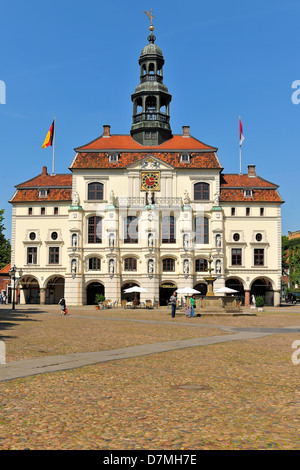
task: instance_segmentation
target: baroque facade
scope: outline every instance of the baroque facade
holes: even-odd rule
[[[48,174],[46,167],[34,178],[16,186],[16,191],[10,201],[12,205],[12,264],[22,269],[22,276],[19,280],[19,298],[21,303],[56,303],[63,294],[68,305],[94,304],[96,293],[101,293],[113,303],[129,297],[123,291],[134,284],[143,287],[148,291],[140,294],[140,301],[150,300],[165,305],[174,289],[189,286],[195,288],[205,295],[207,287],[205,279],[211,271],[216,278],[215,289],[225,286],[237,289],[247,306],[251,295],[263,295],[267,304],[276,305],[280,304],[281,272],[281,206],[283,202],[276,185],[258,176],[254,165],[249,165],[247,174],[225,174],[215,147],[205,144],[191,135],[189,126],[182,126],[182,135],[172,134],[170,123],[170,103],[172,98],[163,80],[164,57],[160,48],[156,45],[152,27],[148,40],[140,55],[140,81],[131,97],[133,104],[133,116],[130,135],[112,134],[109,125],[104,125],[102,135],[91,142],[76,149],[69,174]]]

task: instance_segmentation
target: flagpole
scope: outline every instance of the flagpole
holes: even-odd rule
[[[239,149],[240,161],[240,174],[242,174],[242,170],[241,157],[241,145],[239,145]]]
[[[52,175],[56,174],[54,173],[55,159],[55,136],[56,132],[55,119],[55,115],[54,117],[54,127],[53,144],[53,158],[52,171]]]

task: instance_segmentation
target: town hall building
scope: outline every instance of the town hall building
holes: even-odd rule
[[[104,125],[101,136],[75,149],[75,154],[67,174],[49,174],[46,167],[35,177],[18,185],[10,201],[12,205],[12,264],[22,271],[18,283],[18,294],[20,303],[56,304],[63,295],[68,305],[94,304],[96,294],[101,293],[115,305],[120,305],[122,300],[133,300],[124,291],[129,287],[137,285],[147,290],[139,296],[141,302],[148,300],[165,306],[174,289],[190,286],[206,294],[208,273],[215,275],[214,288],[229,287],[237,290],[245,305],[249,305],[251,295],[262,295],[268,305],[279,305],[281,284],[281,205],[283,201],[278,191],[278,186],[257,175],[255,165],[248,165],[248,174],[226,174],[218,157],[217,149],[192,136],[188,125],[183,125],[181,135],[173,134],[170,123],[170,105],[172,97],[164,83],[164,57],[154,35],[152,24],[147,44],[139,56],[139,82],[131,97],[133,107],[132,124],[127,135],[115,134],[109,125]]]

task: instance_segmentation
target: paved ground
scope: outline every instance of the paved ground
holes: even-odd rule
[[[6,345],[6,365],[0,365],[0,449],[197,449],[299,449],[299,379],[300,365],[292,363],[293,342],[300,339],[300,307],[267,308],[256,316],[207,316],[192,318],[181,316],[172,319],[167,310],[127,310],[121,309],[98,311],[93,307],[70,308],[71,316],[61,316],[57,306],[17,307],[15,313],[0,305],[0,338]]]

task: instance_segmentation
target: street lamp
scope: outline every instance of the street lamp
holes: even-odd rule
[[[22,277],[23,273],[23,271],[20,267],[19,272],[19,277],[16,276],[16,273],[18,269],[15,265],[9,270],[9,274],[14,283],[13,286],[12,305],[12,310],[15,310],[15,290],[16,280],[18,280]]]

